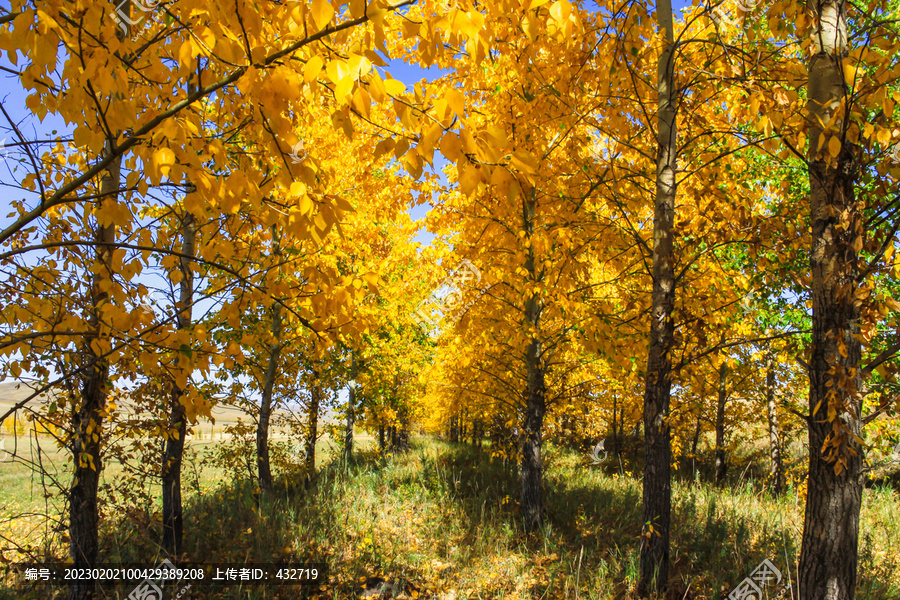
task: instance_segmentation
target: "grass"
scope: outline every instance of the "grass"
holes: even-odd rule
[[[317,590],[277,586],[224,589],[193,587],[184,598],[263,599],[311,598],[344,599],[359,597],[369,577],[402,578],[411,584],[398,597],[438,598],[442,600],[571,598],[585,600],[632,599],[638,571],[641,482],[627,473],[589,466],[581,455],[550,446],[546,453],[545,495],[547,518],[543,532],[527,535],[521,530],[517,498],[518,482],[514,466],[490,459],[488,450],[419,438],[410,452],[380,456],[369,443],[354,464],[347,467],[324,457],[315,485],[307,487],[282,479],[276,490],[257,504],[248,480],[204,476],[196,490],[186,492],[185,540],[186,560],[207,563],[271,563],[280,559],[315,560],[329,564],[329,582]],[[794,581],[802,528],[803,491],[792,488],[776,501],[752,479],[722,490],[701,481],[677,480],[673,483],[672,598],[721,600],[766,557],[782,571],[785,582]],[[900,598],[900,503],[897,492],[886,486],[865,490],[860,527],[860,563],[858,599]],[[156,563],[159,515],[135,512],[103,526],[102,554],[108,562]],[[109,590],[107,598],[125,598],[130,590]]]

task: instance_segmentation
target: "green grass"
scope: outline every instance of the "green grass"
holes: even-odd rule
[[[540,534],[525,535],[521,528],[517,501],[518,481],[514,467],[490,460],[489,451],[427,439],[415,439],[412,451],[381,457],[369,446],[349,469],[325,456],[315,484],[307,487],[282,480],[271,496],[257,504],[248,480],[203,476],[198,493],[186,485],[185,541],[187,560],[203,562],[275,562],[278,558],[315,559],[329,564],[330,582],[309,597],[343,599],[359,597],[362,581],[371,576],[402,577],[414,585],[419,597],[445,600],[570,598],[580,600],[632,598],[638,572],[641,484],[632,476],[600,470],[571,451],[548,447],[545,479],[546,527]],[[803,493],[793,488],[775,501],[755,481],[745,479],[741,485],[720,489],[703,482],[677,480],[673,485],[672,578],[678,597],[714,600],[723,598],[766,557],[794,581],[802,528]],[[900,598],[900,502],[896,491],[886,487],[865,490],[860,529],[860,565],[858,599]],[[135,512],[103,527],[101,552],[107,561],[152,563],[157,557],[158,515]],[[303,590],[272,586],[228,590],[192,589],[190,598],[281,599],[305,597]]]

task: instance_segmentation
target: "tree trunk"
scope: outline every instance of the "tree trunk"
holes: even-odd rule
[[[536,360],[540,350],[537,340],[532,340],[528,352],[528,381],[525,416],[522,439],[521,462],[521,506],[526,530],[532,531],[541,527],[543,515],[542,506],[542,459],[541,455],[543,418],[545,413],[544,376]]]
[[[183,515],[181,489],[181,469],[186,431],[186,419],[184,407],[181,402],[184,391],[178,386],[173,384],[164,453],[162,467],[162,500],[163,504],[162,521],[162,548],[169,556],[177,556],[183,549]]]
[[[271,471],[268,440],[272,409],[272,397],[281,353],[283,346],[281,338],[282,328],[281,305],[277,302],[272,305],[272,328],[273,342],[269,348],[269,354],[261,400],[256,438],[257,466],[259,484],[261,493],[267,493],[273,488],[273,480]]]
[[[625,441],[624,428],[624,409],[623,407],[620,411],[618,430],[616,434],[617,447],[616,454],[617,459],[621,455],[623,447]]]
[[[725,479],[727,471],[727,463],[725,453],[725,413],[727,397],[727,364],[724,359],[719,369],[718,396],[716,417],[715,444],[715,480],[717,484],[723,483]]]
[[[526,531],[538,530],[542,524],[543,515],[542,498],[542,428],[546,408],[545,399],[545,383],[542,363],[542,351],[539,330],[542,307],[540,296],[533,292],[525,303],[524,318],[525,324],[532,333],[526,352],[525,358],[527,385],[525,392],[525,415],[521,440],[520,460],[521,498],[520,503]],[[523,223],[526,234],[529,238],[533,235],[534,225],[536,188],[532,188],[529,202],[524,203]],[[542,274],[537,274],[533,245],[528,245],[525,269],[529,275],[528,284],[534,286],[543,279]]]
[[[82,351],[82,389],[80,406],[75,409],[71,446],[74,464],[73,479],[68,493],[69,507],[69,525],[71,566],[77,570],[95,567],[98,554],[98,531],[99,521],[98,496],[99,478],[102,467],[101,442],[103,415],[108,393],[109,364],[101,344],[109,345],[108,327],[103,324],[101,314],[103,305],[110,301],[106,284],[111,282],[113,245],[116,240],[116,231],[107,208],[117,202],[120,180],[121,159],[116,158],[107,168],[102,177],[94,239],[97,244],[95,262],[98,267],[91,277],[90,303],[87,309],[90,333],[84,336]],[[93,581],[76,579],[69,586],[69,600],[83,600],[92,598],[95,589]],[[109,141],[105,150],[110,153]]]
[[[309,479],[313,478],[315,474],[316,443],[318,436],[318,415],[320,407],[322,390],[319,378],[319,374],[316,370],[312,370],[313,379],[311,384],[310,393],[310,401],[305,446],[306,444],[306,472]]]
[[[382,454],[385,450],[385,427],[382,420],[379,425],[378,435],[379,449]]]
[[[260,492],[264,494],[270,492],[273,487],[268,441],[272,409],[272,397],[283,345],[282,338],[282,305],[278,302],[274,302],[271,308],[272,314],[271,332],[273,339],[272,343],[269,347],[269,354],[260,405],[256,439],[257,470]],[[280,235],[274,224],[271,228],[272,238],[272,253],[278,263],[281,256]]]
[[[809,170],[812,234],[810,260],[812,279],[812,345],[809,366],[809,474],[799,572],[800,600],[850,600],[855,597],[858,563],[858,533],[862,488],[861,403],[858,371],[861,349],[857,339],[859,312],[853,299],[859,273],[857,250],[865,226],[854,197],[858,149],[847,139],[842,140],[838,156],[832,159],[828,151],[833,133],[823,134],[822,124],[830,121],[833,107],[839,106],[847,93],[842,64],[849,52],[846,22],[846,3],[842,0],[809,2],[819,28],[809,66]],[[818,150],[821,136],[827,137]]]
[[[783,492],[783,470],[781,456],[781,446],[775,396],[775,380],[774,359],[773,352],[769,350],[766,357],[766,400],[771,463],[770,472],[773,494],[777,497]]]
[[[611,431],[612,435],[612,442],[609,449],[614,453],[614,456],[618,457],[619,453],[619,443],[617,433],[617,396],[613,393],[613,411]]]
[[[660,591],[667,585],[669,569],[671,494],[671,447],[670,428],[664,423],[669,413],[671,386],[671,363],[670,354],[674,341],[674,327],[672,319],[675,297],[673,228],[676,193],[676,111],[677,101],[674,90],[674,26],[670,0],[656,2],[658,28],[665,41],[658,61],[658,149],[652,266],[653,274],[650,338],[644,400],[645,460],[643,479],[643,525],[638,590],[640,595],[648,595],[652,591]]]
[[[342,459],[345,463],[349,463],[352,459],[353,455],[354,431],[356,416],[356,392],[357,386],[356,382],[357,372],[357,366],[354,353],[351,350],[351,372],[350,370],[351,381],[349,386],[348,405],[345,428],[344,439],[344,443],[342,453]]]
[[[185,391],[173,380],[167,428],[168,431],[161,470],[163,511],[162,518],[162,548],[169,556],[178,556],[182,551],[183,543],[183,511],[181,493],[181,471],[186,431],[187,431],[185,409],[181,401]],[[186,211],[182,223],[182,245],[180,293],[179,300],[175,308],[177,325],[180,330],[190,329],[192,319],[193,291],[193,272],[189,257],[195,256],[196,234],[196,223],[192,214]],[[195,191],[192,185],[187,184],[187,195]]]
[[[696,479],[697,473],[697,450],[702,427],[702,410],[698,412],[697,421],[694,435],[692,440],[691,453],[691,477]]]

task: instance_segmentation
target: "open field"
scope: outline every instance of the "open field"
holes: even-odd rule
[[[259,563],[290,555],[326,562],[330,567],[329,583],[305,596],[303,590],[273,586],[226,590],[194,587],[186,598],[266,599],[315,597],[335,600],[360,597],[365,583],[375,577],[402,578],[410,583],[395,596],[446,600],[568,598],[588,600],[632,598],[637,574],[641,488],[639,479],[607,463],[598,468],[571,451],[549,447],[545,482],[548,523],[541,533],[527,536],[521,530],[517,499],[518,483],[514,466],[490,459],[489,450],[417,437],[410,452],[379,456],[369,437],[356,464],[346,468],[332,461],[326,441],[321,444],[319,475],[314,487],[290,486],[284,479],[276,492],[256,506],[248,480],[203,470],[195,487],[187,471],[185,540],[187,561]],[[765,558],[782,570],[784,583],[794,582],[802,526],[803,490],[792,487],[776,501],[749,479],[738,485],[719,489],[703,481],[674,483],[673,560],[679,598],[721,600]],[[859,599],[882,600],[900,598],[900,498],[895,490],[884,487],[866,490],[861,514]],[[110,562],[154,562],[159,531],[158,513],[136,511],[103,524],[100,553]],[[35,508],[34,484],[6,463],[1,468],[4,498]],[[129,590],[109,590],[106,598],[125,598]],[[191,451],[201,454],[212,444],[191,443]]]
[[[223,403],[217,403],[210,410],[212,419],[200,417],[197,424],[193,426],[194,436],[199,439],[223,439],[229,435],[224,431],[227,426],[235,424],[240,420],[246,422],[251,419],[245,412],[236,407]],[[0,387],[0,417],[19,403],[29,397],[34,392],[23,382],[1,382]],[[50,401],[51,397],[47,395],[43,395],[28,402],[30,408],[36,409]],[[135,414],[127,399],[118,401],[118,408],[126,415]],[[15,426],[12,417],[4,423],[5,428],[0,432],[0,436],[13,434],[11,428]],[[21,433],[30,426],[20,416],[17,422]],[[273,420],[280,416],[289,414],[286,410],[276,408],[273,412]],[[279,428],[274,424],[272,432],[280,432]]]
[[[40,460],[48,475],[61,482],[66,481],[65,474],[68,456],[64,449],[57,449],[53,441],[45,437],[40,438],[40,456],[34,443],[20,437],[17,446],[14,438],[0,435],[0,448],[6,448],[6,452],[0,452],[0,497],[3,514],[8,515],[17,509],[21,512],[41,511],[46,505],[40,478],[26,463]],[[229,474],[225,469],[209,465],[199,466],[209,450],[218,446],[230,438],[225,434],[224,438],[206,439],[187,439],[185,450],[185,464],[183,482],[208,487],[227,479]],[[101,478],[101,484],[114,482],[123,475],[124,469],[121,463],[113,461],[105,465]],[[334,444],[326,437],[317,442],[317,468],[331,460],[331,454]],[[359,435],[354,439],[364,448],[372,444],[373,438],[368,435]],[[270,442],[280,442],[289,439],[283,436],[272,436]],[[158,485],[151,491],[158,492]]]

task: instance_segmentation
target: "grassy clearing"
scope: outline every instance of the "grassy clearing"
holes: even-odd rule
[[[518,483],[514,467],[490,460],[488,451],[419,438],[410,452],[380,457],[370,446],[349,469],[331,461],[323,466],[313,487],[292,487],[284,480],[277,491],[257,505],[248,481],[203,480],[198,492],[188,492],[185,534],[187,560],[208,563],[272,562],[285,557],[322,561],[330,565],[329,585],[315,590],[271,586],[229,590],[194,588],[184,598],[281,599],[311,597],[335,600],[360,597],[367,577],[404,578],[414,585],[396,597],[438,598],[442,600],[570,598],[588,600],[632,598],[638,570],[641,482],[629,475],[602,471],[570,451],[549,447],[545,483],[548,524],[542,534],[527,536],[521,532],[517,502]],[[680,581],[671,597],[716,600],[724,597],[766,557],[794,581],[802,526],[803,494],[792,488],[776,502],[750,480],[733,489],[718,489],[705,483],[677,480],[674,485],[673,530],[673,580]],[[896,492],[885,487],[865,491],[860,538],[860,599],[900,598],[900,501]],[[143,563],[155,561],[159,525],[152,515],[136,513],[104,527],[102,544],[105,560]],[[130,590],[121,589],[118,598],[125,598]]]

